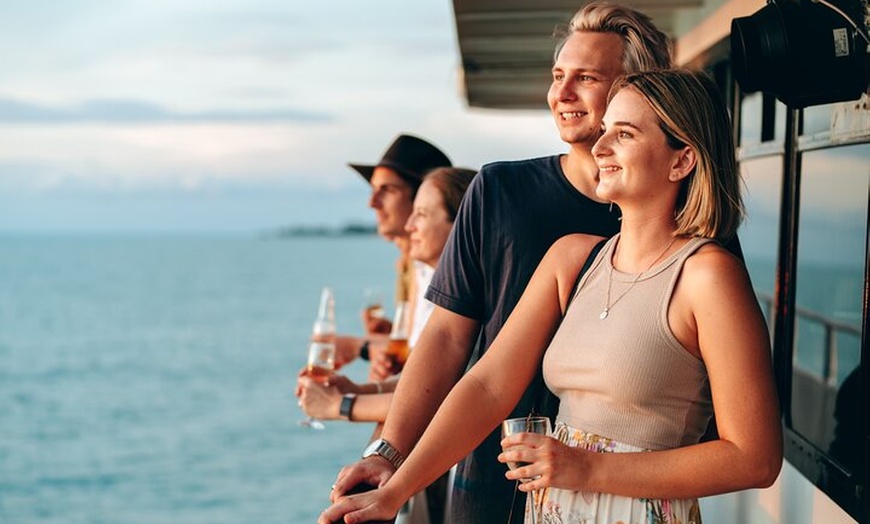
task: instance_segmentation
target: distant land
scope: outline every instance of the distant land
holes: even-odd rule
[[[275,232],[275,236],[280,237],[298,237],[349,236],[372,235],[377,234],[377,226],[374,224],[368,224],[352,223],[341,226],[309,225],[304,225],[290,226],[280,229]]]

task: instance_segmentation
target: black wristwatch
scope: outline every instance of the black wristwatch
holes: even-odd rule
[[[351,414],[357,395],[352,393],[348,393],[350,394],[345,394],[342,398],[339,409],[339,415],[349,421],[351,420]]]
[[[366,449],[363,454],[363,458],[367,458],[373,456],[379,456],[385,459],[397,469],[401,466],[405,459],[400,452],[385,440],[379,438],[372,442]]]

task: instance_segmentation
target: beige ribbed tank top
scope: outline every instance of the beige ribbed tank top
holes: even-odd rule
[[[707,373],[703,362],[688,352],[675,338],[668,325],[667,311],[676,281],[686,259],[710,239],[694,238],[668,257],[642,274],[636,284],[623,295],[637,276],[613,269],[610,312],[605,320],[598,318],[604,306],[614,249],[619,239],[619,234],[608,241],[584,276],[560,326],[544,356],[543,371],[546,384],[560,399],[559,420],[573,427],[624,443],[653,450],[674,448],[697,443],[704,432],[713,411]]]

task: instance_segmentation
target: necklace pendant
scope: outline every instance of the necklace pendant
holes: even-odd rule
[[[606,308],[600,313],[599,318],[602,320],[606,319],[608,315],[609,311],[607,310],[610,308]]]

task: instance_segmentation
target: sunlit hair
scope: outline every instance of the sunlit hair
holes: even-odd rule
[[[454,221],[460,204],[465,193],[470,183],[476,174],[476,171],[470,169],[447,167],[439,167],[428,172],[424,177],[423,182],[432,182],[442,195],[444,203],[450,222]]]
[[[608,101],[622,88],[633,89],[646,99],[657,116],[669,146],[676,150],[688,146],[696,152],[697,162],[694,172],[682,180],[675,210],[677,234],[712,238],[727,239],[734,235],[745,213],[741,195],[741,181],[737,168],[730,121],[723,98],[714,82],[704,72],[683,70],[661,70],[627,75],[615,81],[609,94]]]
[[[628,7],[604,2],[591,2],[579,10],[573,17],[567,27],[557,28],[554,36],[558,39],[554,55],[555,61],[568,38],[575,32],[617,33],[623,39],[623,56],[622,73],[627,74],[642,71],[671,68],[671,50],[669,38],[655,26],[649,16]]]

